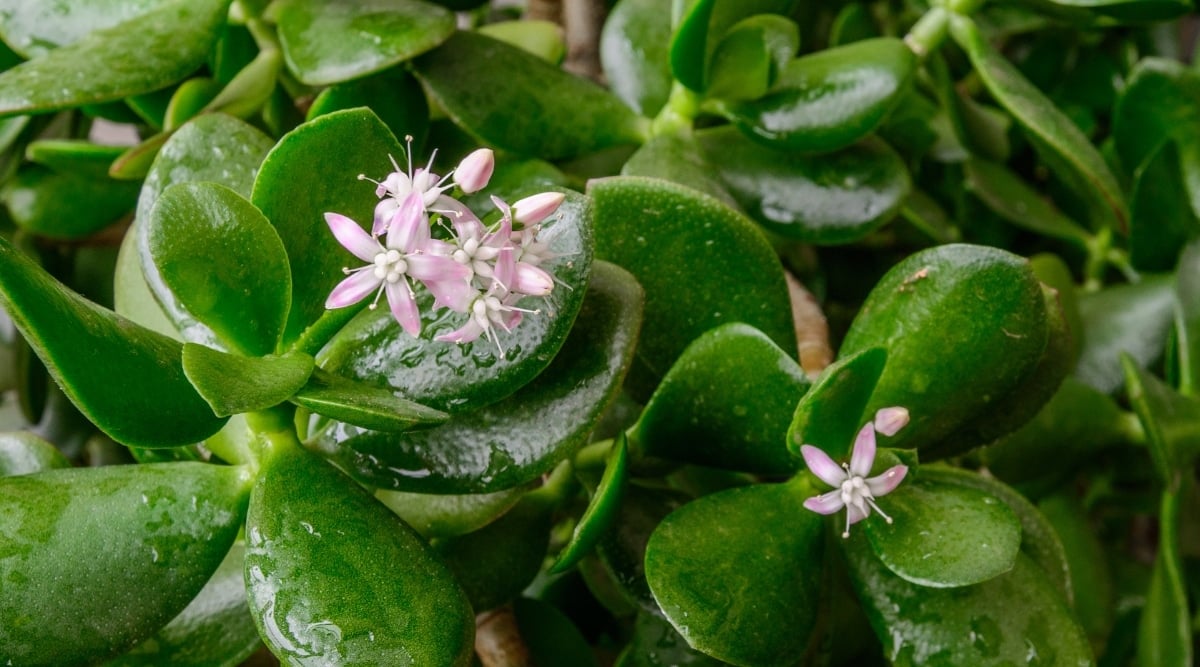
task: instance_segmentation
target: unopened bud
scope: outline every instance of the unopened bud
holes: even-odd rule
[[[493,150],[485,148],[481,148],[474,151],[461,161],[454,171],[454,180],[464,193],[470,194],[478,191],[487,185],[493,173],[495,163]]]
[[[544,192],[527,197],[518,201],[512,206],[514,213],[515,220],[524,224],[538,224],[556,211],[565,199],[565,194],[557,192]]]
[[[874,420],[874,427],[877,432],[889,437],[892,436],[907,425],[909,421],[909,413],[907,409],[903,407],[890,407],[878,410]]]

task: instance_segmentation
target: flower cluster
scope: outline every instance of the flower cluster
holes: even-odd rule
[[[822,449],[809,445],[802,445],[801,453],[810,471],[828,485],[835,487],[833,491],[807,499],[804,504],[807,509],[822,514],[833,514],[843,508],[847,509],[846,525],[842,537],[849,538],[849,526],[865,519],[873,508],[890,524],[893,520],[879,508],[874,499],[892,492],[906,476],[908,469],[905,465],[896,465],[879,475],[868,478],[876,456],[876,432],[891,437],[909,422],[909,413],[903,406],[879,409],[874,420],[864,425],[857,435],[849,464],[837,465]]]
[[[526,314],[540,311],[517,306],[525,297],[545,297],[552,292],[556,279],[540,265],[553,257],[546,244],[537,240],[542,223],[558,210],[565,195],[547,191],[520,200],[511,206],[495,196],[491,199],[501,214],[499,221],[487,227],[469,207],[448,194],[455,190],[467,195],[485,188],[494,170],[494,155],[490,149],[478,149],[463,159],[453,171],[439,178],[431,169],[436,150],[427,167],[412,169],[410,136],[406,171],[393,162],[395,170],[376,183],[377,204],[370,234],[351,218],[331,211],[323,215],[337,242],[367,265],[342,270],[348,275],[333,290],[324,304],[328,310],[350,306],[374,294],[373,309],[384,294],[393,316],[406,332],[416,337],[421,332],[421,319],[415,291],[420,284],[434,296],[434,309],[446,308],[468,315],[465,323],[454,331],[438,336],[435,340],[466,344],[484,335],[504,357],[497,329],[510,332]],[[433,237],[433,225],[440,225],[449,231],[449,241]]]

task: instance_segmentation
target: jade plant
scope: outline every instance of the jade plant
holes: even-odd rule
[[[728,0],[490,3],[483,0],[0,0],[0,591],[0,665],[620,665],[1128,665],[1182,667],[1192,664],[1200,550],[1195,460],[1200,451],[1200,73],[1194,61],[1197,18],[1190,0],[871,1]]]

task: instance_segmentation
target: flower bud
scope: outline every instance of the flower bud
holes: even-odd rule
[[[517,201],[513,206],[515,220],[524,224],[537,224],[556,211],[565,199],[565,194],[557,192],[543,192]]]
[[[890,407],[878,410],[875,417],[874,424],[875,430],[881,434],[889,437],[892,436],[909,423],[909,413],[907,409],[903,407]]]
[[[494,168],[494,154],[491,149],[481,148],[474,151],[461,161],[454,171],[454,181],[461,188],[463,192],[468,194],[476,192],[486,186],[492,175]]]

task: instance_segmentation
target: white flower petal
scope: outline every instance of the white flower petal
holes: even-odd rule
[[[849,466],[850,474],[864,477],[870,473],[876,454],[876,442],[874,424],[868,423],[861,428],[855,441]]]
[[[841,499],[841,491],[836,489],[821,495],[809,498],[804,501],[804,506],[808,509],[814,512],[827,515],[835,513],[843,508],[844,504]]]
[[[825,452],[818,448],[810,445],[802,445],[801,453],[810,471],[827,484],[834,487],[840,486],[848,477],[845,471],[832,460]]]
[[[883,496],[891,492],[902,482],[906,475],[908,470],[907,466],[903,465],[898,465],[891,468],[879,475],[871,478],[867,478],[865,482],[871,493],[876,498]]]
[[[328,309],[342,308],[358,302],[376,290],[381,282],[371,270],[357,271],[343,280],[333,289],[326,301],[325,306]]]
[[[372,263],[376,255],[381,251],[381,247],[373,237],[360,227],[358,223],[346,216],[337,213],[325,212],[324,218],[336,240],[346,249],[364,262]]]

